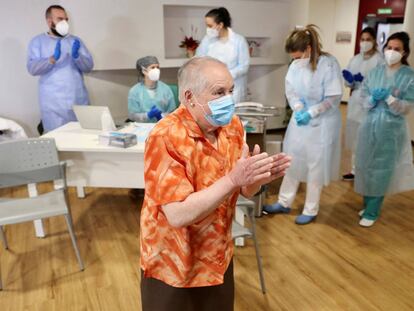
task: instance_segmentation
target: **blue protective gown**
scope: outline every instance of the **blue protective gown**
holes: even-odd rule
[[[292,156],[292,162],[290,167],[287,171],[286,175],[298,181],[311,183],[322,186],[329,184],[331,180],[335,180],[339,178],[340,155],[340,141],[341,115],[339,109],[340,100],[342,95],[342,77],[340,67],[336,59],[332,56],[321,55],[319,59],[316,70],[312,71],[309,63],[304,67],[297,66],[294,62],[290,66],[286,78],[286,96],[291,107],[294,111],[298,110],[297,105],[303,106],[303,110],[308,111],[313,117],[308,125],[304,126],[298,125],[293,114],[288,126],[284,142],[284,152]]]
[[[365,196],[380,197],[385,195],[414,189],[414,171],[412,153],[408,128],[405,116],[414,105],[414,72],[410,67],[402,65],[396,72],[391,72],[386,65],[380,65],[371,71],[363,83],[362,92],[364,98],[364,105],[368,110],[367,115],[360,127],[356,152],[355,191]],[[375,105],[371,102],[371,93],[378,88],[387,88],[396,99],[388,102],[384,100]]]
[[[345,81],[346,86],[352,89],[352,93],[349,99],[347,106],[346,137],[345,145],[348,149],[355,152],[357,141],[357,136],[359,127],[366,114],[366,111],[363,107],[361,93],[362,82],[355,82],[349,83]],[[364,78],[366,78],[370,70],[371,70],[380,64],[385,64],[381,53],[377,52],[368,59],[364,58],[364,54],[362,53],[355,55],[350,61],[346,69],[354,75],[361,73]]]
[[[73,104],[82,105],[87,105],[89,102],[88,95],[83,78],[83,73],[92,71],[93,65],[93,60],[91,55],[80,39],[72,35],[68,35],[62,39],[45,33],[37,36],[31,40],[28,50],[27,69],[31,75],[40,76],[39,83],[39,99],[42,123],[45,131],[49,131],[61,126],[71,121],[77,121],[72,108]],[[49,58],[53,55],[57,41],[61,39],[61,55],[58,61],[54,64],[49,63]],[[75,38],[82,42],[79,51],[79,58],[73,59],[71,55],[72,47]]]
[[[158,109],[162,111],[164,115],[170,113],[176,109],[176,105],[173,93],[169,86],[161,81],[158,81],[155,90],[150,90],[145,86],[143,82],[139,82],[130,89],[128,97],[128,115],[130,119],[139,122],[157,122],[156,118],[148,119],[147,114],[151,109],[151,107],[155,105]]]
[[[234,32],[228,27],[228,40],[224,42],[218,38],[211,38],[207,36],[204,37],[196,51],[196,56],[210,56],[215,58],[226,64],[234,80],[234,87],[233,96],[235,103],[243,102],[245,100],[247,93],[247,77],[250,61],[249,48],[246,39],[242,36]]]

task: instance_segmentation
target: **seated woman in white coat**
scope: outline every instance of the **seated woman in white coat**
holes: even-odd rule
[[[290,66],[286,78],[286,96],[294,113],[290,121],[284,141],[285,152],[292,157],[292,164],[282,182],[277,204],[263,206],[266,213],[289,213],[301,181],[307,183],[305,204],[301,215],[296,218],[296,224],[307,224],[315,220],[319,210],[320,195],[323,187],[339,177],[341,116],[339,106],[342,95],[342,80],[340,67],[336,59],[327,53],[322,51],[319,36],[314,25],[309,25],[304,28],[294,30],[287,39],[285,49],[294,60]]]
[[[345,145],[348,150],[352,151],[351,165],[352,167],[351,171],[343,176],[344,180],[352,181],[354,179],[355,169],[355,154],[358,130],[362,121],[366,115],[366,111],[363,107],[363,99],[361,95],[361,87],[365,78],[371,70],[384,62],[382,55],[378,50],[376,39],[376,33],[374,29],[370,27],[365,27],[361,33],[360,46],[360,53],[354,56],[350,61],[346,69],[342,71],[345,82],[345,85],[351,89],[351,95],[348,101],[347,107],[346,136]]]
[[[205,20],[207,28],[207,34],[202,40],[200,45],[196,51],[196,56],[211,56],[221,61],[226,64],[234,81],[233,100],[237,103],[245,101],[247,91],[247,75],[250,62],[250,58],[248,46],[246,39],[242,36],[234,32],[231,28],[231,18],[227,8],[221,7],[209,11],[205,16]]]

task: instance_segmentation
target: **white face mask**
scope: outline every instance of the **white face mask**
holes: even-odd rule
[[[303,68],[307,66],[310,62],[310,57],[304,58],[305,54],[303,54],[302,58],[298,59],[296,59],[291,63],[300,68]]]
[[[371,50],[373,47],[374,46],[372,42],[370,41],[361,41],[360,44],[360,49],[362,53],[365,53]]]
[[[158,81],[160,77],[160,69],[156,68],[154,68],[152,69],[147,72],[148,74],[148,78],[152,81]]]
[[[389,66],[393,65],[397,63],[402,59],[402,55],[401,53],[394,50],[386,50],[384,54],[385,55],[385,59],[387,63]]]
[[[219,35],[219,31],[216,29],[211,27],[207,27],[206,32],[207,36],[211,38],[217,38]]]
[[[57,32],[62,36],[66,36],[68,34],[69,30],[69,25],[67,21],[65,20],[61,20],[63,21],[58,22],[55,27]]]

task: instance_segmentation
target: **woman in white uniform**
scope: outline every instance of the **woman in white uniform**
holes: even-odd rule
[[[231,28],[231,18],[227,8],[221,7],[209,11],[204,18],[207,26],[206,35],[202,40],[200,45],[196,51],[196,56],[210,56],[220,60],[226,64],[233,78],[234,82],[233,99],[237,103],[244,101],[247,93],[247,73],[249,68],[250,60],[248,45],[246,39],[242,36],[234,32]]]
[[[344,180],[352,181],[354,179],[355,161],[355,153],[358,129],[361,123],[366,115],[366,111],[363,107],[361,92],[362,83],[368,72],[380,64],[384,63],[382,55],[377,49],[376,34],[375,30],[370,27],[365,27],[361,33],[360,46],[360,53],[354,56],[350,61],[346,69],[342,71],[345,82],[345,85],[351,89],[351,95],[348,102],[347,109],[346,138],[345,145],[347,149],[352,151],[351,171],[343,176]]]
[[[303,225],[314,221],[319,211],[320,194],[324,185],[328,185],[331,180],[339,179],[341,116],[339,106],[342,95],[342,80],[340,66],[334,57],[323,51],[319,36],[315,25],[309,25],[303,28],[294,30],[286,40],[285,49],[293,59],[286,77],[286,96],[294,113],[290,121],[284,141],[285,152],[292,157],[292,163],[284,178],[280,190],[277,204],[263,206],[266,213],[289,213],[297,192],[300,182],[307,182],[306,199],[303,211],[296,219],[296,223]]]

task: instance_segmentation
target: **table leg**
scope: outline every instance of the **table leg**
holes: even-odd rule
[[[39,220],[35,220],[34,223],[36,237],[41,238],[45,237],[45,234],[42,221],[40,218]],[[29,197],[34,197],[38,196],[38,194],[36,184],[32,183],[33,184],[28,184],[28,189]]]
[[[78,185],[76,186],[77,192],[77,194],[78,198],[85,198],[85,196],[84,187],[80,185]]]
[[[55,180],[54,183],[54,189],[56,190],[61,189],[65,186],[64,185],[63,179],[57,179],[59,180]]]
[[[244,218],[245,216],[243,212],[236,206],[235,215],[235,219],[240,225],[244,226]],[[245,244],[245,239],[242,237],[235,239],[235,245],[238,246],[244,246]]]

